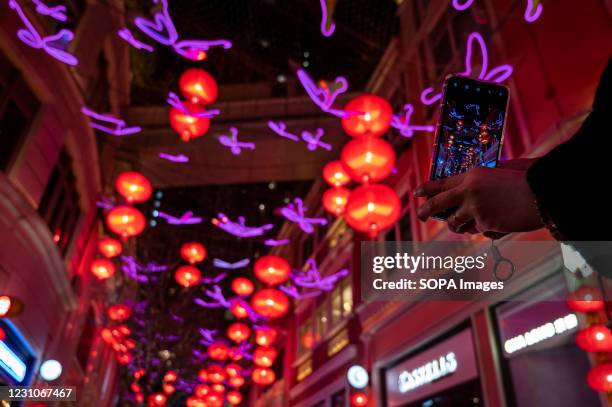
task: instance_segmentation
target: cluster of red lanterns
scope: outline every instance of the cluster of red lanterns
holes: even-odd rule
[[[109,306],[107,310],[107,314],[110,320],[118,322],[122,322],[130,318],[132,314],[132,309],[129,305],[125,304],[116,304]]]
[[[604,310],[605,306],[601,291],[593,287],[587,286],[583,286],[569,294],[567,301],[569,308],[576,312],[586,314],[589,325],[578,332],[576,336],[576,342],[579,347],[586,352],[597,354],[596,360],[600,362],[604,361],[591,369],[587,376],[587,381],[590,387],[595,391],[608,393],[612,392],[612,363],[606,362],[607,358],[601,357],[603,353],[607,353],[612,352],[612,330],[600,322],[601,317],[600,313]]]
[[[182,245],[180,251],[182,258],[190,264],[188,265],[184,265],[177,268],[174,276],[177,283],[183,287],[188,288],[196,285],[200,283],[202,277],[200,270],[193,265],[204,260],[207,253],[205,247],[201,244],[197,242],[189,242]]]
[[[390,175],[395,165],[395,154],[391,145],[380,137],[389,129],[392,116],[392,109],[386,100],[374,95],[366,94],[349,101],[344,110],[348,112],[348,116],[342,119],[342,125],[346,133],[355,138],[345,145],[341,153],[340,160],[330,162],[323,168],[323,178],[332,187],[323,194],[322,201],[324,208],[335,216],[344,216],[348,224],[354,229],[374,237],[394,224],[400,216],[401,204],[394,190],[384,185],[372,184],[384,180]],[[344,187],[351,181],[363,184],[352,191]]]
[[[199,68],[191,68],[184,71],[179,80],[179,87],[182,94],[187,100],[182,102],[186,111],[173,107],[170,109],[169,116],[170,125],[179,135],[182,141],[186,141],[203,136],[207,132],[210,127],[210,119],[201,115],[206,112],[204,106],[212,103],[217,99],[218,93],[218,87],[214,78],[207,72]]]
[[[129,327],[123,323],[119,325],[111,326],[103,328],[100,333],[103,341],[110,345],[115,352],[115,357],[118,363],[122,365],[126,365],[132,362],[133,357],[130,352],[136,347],[136,341],[130,337],[131,331]]]
[[[213,406],[222,407],[225,399],[230,405],[236,405],[241,403],[243,399],[242,395],[237,389],[241,387],[244,383],[244,379],[242,376],[242,367],[235,363],[230,363],[225,366],[221,364],[216,363],[208,366],[200,370],[198,377],[200,383],[195,386],[193,395],[188,398],[187,402],[187,406],[202,406],[206,407]],[[226,390],[226,382],[232,389]]]
[[[254,293],[251,299],[251,306],[256,312],[265,317],[271,319],[282,317],[288,312],[290,304],[288,297],[281,291],[273,287],[288,280],[291,272],[291,268],[288,262],[279,256],[269,255],[258,259],[254,266],[254,275],[261,281],[270,287],[261,289]]]

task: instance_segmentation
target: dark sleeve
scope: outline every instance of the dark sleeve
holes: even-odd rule
[[[612,59],[610,59],[600,81],[596,94],[592,110],[576,134],[570,139],[552,150],[533,164],[527,172],[527,179],[540,208],[553,223],[565,240],[612,240],[612,132],[610,124],[612,123]]]

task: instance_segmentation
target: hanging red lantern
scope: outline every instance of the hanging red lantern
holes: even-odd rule
[[[206,396],[205,401],[207,407],[222,407],[224,398],[222,394],[214,393],[216,392],[211,392]]]
[[[234,388],[239,388],[243,386],[245,382],[245,379],[241,376],[235,376],[237,377],[233,377],[228,380],[229,385]]]
[[[200,383],[195,386],[194,390],[194,394],[199,398],[204,398],[211,390],[209,385],[203,384]]]
[[[401,205],[396,193],[393,189],[385,185],[376,184],[374,185],[364,185],[352,191],[347,203],[345,214],[345,218],[348,224],[354,229],[361,232],[368,233],[373,237],[377,235],[382,230],[386,229],[395,223],[399,217],[401,209]]]
[[[212,103],[217,99],[218,93],[218,87],[214,78],[207,72],[198,68],[190,68],[183,72],[179,80],[179,87],[183,95],[193,103],[206,105]]]
[[[382,181],[389,176],[395,164],[395,152],[389,143],[382,139],[373,137],[365,137],[360,139],[352,140],[343,147],[341,154],[341,160],[348,173],[354,181],[362,183],[370,183]]]
[[[255,330],[255,341],[258,345],[263,346],[268,346],[272,344],[276,339],[277,333],[276,329],[269,327],[260,327]]]
[[[135,395],[135,399],[136,403],[141,404],[144,402],[144,395],[141,393],[139,393]]]
[[[110,329],[106,328],[103,328],[100,332],[100,334],[105,343],[112,344],[115,340],[115,339]]]
[[[176,381],[178,377],[177,372],[173,370],[170,370],[164,375],[163,380],[167,382],[174,382]]]
[[[584,313],[601,311],[604,307],[604,302],[600,290],[593,287],[584,286],[576,290],[569,294],[567,301],[568,307],[574,311]]]
[[[200,370],[198,374],[198,379],[203,382],[207,382],[208,380],[208,372],[206,368],[204,368]]]
[[[111,320],[116,321],[123,321],[131,317],[132,312],[132,308],[125,304],[116,304],[109,306],[107,314]]]
[[[204,399],[195,396],[191,396],[186,399],[186,406],[189,407],[208,407]]]
[[[149,407],[162,407],[166,405],[167,399],[166,395],[162,393],[152,393],[148,398],[148,403]]]
[[[198,268],[191,266],[185,265],[179,267],[175,272],[175,279],[178,284],[186,288],[191,287],[198,284],[201,280],[201,273]]]
[[[100,280],[103,280],[109,278],[114,275],[115,271],[115,267],[113,263],[109,260],[104,258],[99,258],[92,261],[90,268],[93,275]]]
[[[127,348],[127,349],[131,350],[135,348],[136,346],[136,341],[130,338],[129,338],[125,340],[125,344]]]
[[[211,386],[211,390],[215,393],[220,394],[224,394],[226,389],[223,383],[216,383]]]
[[[277,285],[287,281],[291,272],[291,268],[288,262],[284,259],[280,257],[272,255],[268,255],[260,258],[254,263],[254,274],[259,280],[269,285]]]
[[[255,365],[262,367],[271,367],[276,359],[277,355],[277,352],[275,348],[270,346],[260,346],[255,349],[253,356],[253,361]]]
[[[132,359],[133,358],[131,354],[126,352],[116,353],[116,359],[119,364],[124,365],[131,363]]]
[[[374,137],[384,134],[389,128],[393,113],[391,106],[385,99],[371,94],[366,94],[357,97],[348,102],[344,109],[345,111],[350,112],[348,116],[342,119],[342,126],[347,134],[353,137],[373,136]]]
[[[576,334],[576,341],[579,347],[588,352],[608,352],[612,351],[612,333],[609,328],[602,324],[595,324],[581,330]]]
[[[323,168],[323,177],[328,184],[332,186],[339,187],[343,186],[347,184],[351,181],[351,178],[344,166],[340,160],[335,160],[327,163]]]
[[[135,236],[139,234],[144,230],[146,221],[144,215],[136,208],[129,206],[117,206],[109,211],[106,216],[106,223],[110,230],[124,238]]]
[[[230,311],[235,318],[239,319],[243,319],[249,316],[248,311],[246,307],[246,303],[242,300],[237,299],[233,299],[231,300],[230,301]]]
[[[227,335],[233,342],[240,343],[248,339],[250,335],[250,328],[246,325],[242,323],[237,322],[230,325],[227,330]]]
[[[118,325],[116,328],[119,333],[123,336],[129,336],[131,333],[131,331],[127,325],[123,324],[122,325]]]
[[[98,243],[98,251],[102,254],[107,258],[112,258],[118,256],[122,251],[122,247],[121,243],[117,240],[109,237],[103,237]]]
[[[315,340],[314,334],[310,331],[303,333],[301,340],[302,346],[306,349],[310,349],[314,346]]]
[[[289,301],[287,297],[283,292],[272,288],[267,289],[263,289],[256,292],[251,299],[251,306],[256,312],[263,316],[271,319],[278,318],[286,314],[289,308]]]
[[[220,383],[224,382],[227,376],[225,371],[223,367],[218,365],[212,365],[208,367],[207,376],[209,381],[214,384],[215,383]],[[210,353],[210,349],[209,347],[209,351]]]
[[[594,390],[600,392],[605,392],[607,393],[612,392],[612,363],[605,363],[598,366],[593,367],[589,372],[587,376],[587,381],[590,387]]]
[[[368,397],[365,393],[361,392],[357,392],[359,393],[354,393],[351,397],[350,402],[352,407],[363,407],[367,405],[369,401]]]
[[[242,371],[242,370],[241,366],[235,363],[231,363],[227,365],[226,365],[225,369],[228,377],[236,377],[240,375]]]
[[[341,187],[334,187],[325,191],[322,197],[323,207],[329,212],[337,216],[339,216],[344,213],[350,192],[347,188]]]
[[[258,367],[253,370],[251,377],[254,383],[262,386],[266,386],[272,384],[275,380],[275,373],[271,369],[267,368]]]
[[[228,357],[229,348],[225,343],[221,342],[216,342],[208,346],[208,354],[213,360],[220,361],[225,361]],[[210,375],[210,369],[209,372]]]
[[[115,187],[119,194],[123,196],[130,203],[144,202],[152,195],[152,187],[150,181],[145,176],[138,172],[132,171],[124,172],[118,175],[115,182]]]
[[[170,395],[174,393],[176,389],[174,385],[170,383],[165,383],[162,385],[162,389],[163,391],[166,395]]]
[[[182,245],[180,251],[183,259],[191,264],[194,264],[203,261],[205,258],[207,253],[205,248],[202,244],[195,242],[190,242]]]
[[[210,119],[203,117],[197,117],[197,114],[204,113],[205,109],[196,104],[188,102],[182,102],[190,114],[188,114],[174,107],[170,109],[169,116],[170,124],[174,131],[179,134],[181,140],[186,141],[203,136],[208,130],[210,126]]]
[[[234,405],[240,404],[242,401],[242,394],[236,390],[232,390],[227,393],[226,398],[229,404]]]
[[[232,281],[231,286],[232,289],[237,295],[245,297],[251,295],[254,290],[254,285],[252,281],[246,278],[242,277],[237,277]]]
[[[139,384],[135,382],[133,382],[132,384],[131,382],[130,389],[135,393],[141,393],[142,391],[142,390]]]
[[[144,375],[146,372],[144,368],[140,368],[136,370],[135,370],[133,374],[134,378],[137,380],[144,376]]]

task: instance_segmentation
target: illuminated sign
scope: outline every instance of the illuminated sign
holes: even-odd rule
[[[353,387],[357,389],[363,389],[368,386],[369,380],[369,375],[367,371],[363,366],[357,365],[353,365],[348,369],[347,374],[347,380],[349,384]]]
[[[458,365],[456,356],[454,352],[450,352],[444,355],[410,371],[404,370],[399,374],[398,383],[400,393],[406,393],[419,387],[432,382],[438,379],[449,375],[453,373],[457,370]]]
[[[516,352],[564,333],[578,327],[578,321],[575,314],[569,314],[565,316],[558,318],[551,322],[548,322],[507,340],[504,343],[504,350],[509,354]]]
[[[8,374],[15,380],[20,383],[24,380],[26,375],[27,367],[24,361],[22,360],[6,345],[4,341],[0,341],[0,368]]]

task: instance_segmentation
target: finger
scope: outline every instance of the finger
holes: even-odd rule
[[[469,211],[465,205],[463,205],[454,212],[453,216],[449,217],[448,224],[449,222],[449,228],[456,233],[463,233],[467,230],[467,226],[471,223],[471,227],[474,227],[473,216]]]
[[[451,177],[437,180],[428,181],[418,186],[414,192],[414,197],[430,197],[452,188],[459,184],[462,181],[464,174],[459,175]]]
[[[471,220],[471,221],[464,223],[457,222],[456,224],[452,224],[452,226],[449,222],[449,230],[450,230],[455,233],[462,234],[466,233],[471,234],[475,234],[479,232],[475,229],[475,221]]]
[[[440,193],[427,200],[417,211],[417,216],[423,221],[427,220],[431,216],[449,209],[461,206],[463,198],[463,193],[459,189],[456,188]]]

